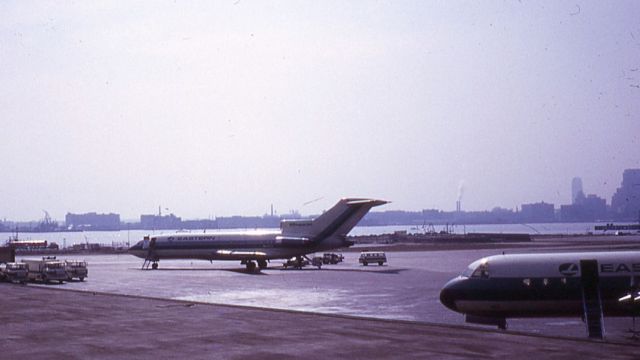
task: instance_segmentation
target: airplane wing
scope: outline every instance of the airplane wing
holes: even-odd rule
[[[225,258],[231,260],[250,260],[265,259],[267,255],[265,252],[249,251],[224,250],[223,250],[217,250],[215,254],[221,258]]]

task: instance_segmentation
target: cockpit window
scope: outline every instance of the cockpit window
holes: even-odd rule
[[[462,275],[466,277],[477,278],[489,278],[489,265],[487,259],[483,259],[473,263],[466,269]]]
[[[471,277],[471,276],[475,269],[475,267],[473,267],[469,266],[462,274],[462,276],[467,277]]]

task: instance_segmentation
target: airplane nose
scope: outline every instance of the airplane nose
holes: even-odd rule
[[[459,279],[457,278],[449,281],[442,289],[440,293],[440,302],[445,306],[450,309],[454,311],[458,311],[455,302],[456,298],[455,294],[456,290],[453,288],[455,284],[459,283]]]
[[[135,253],[137,251],[141,251],[143,249],[142,244],[142,242],[139,242],[129,248],[128,251],[130,253]]]
[[[458,311],[456,309],[455,303],[451,289],[444,288],[441,290],[440,297],[440,302],[445,306],[450,309],[454,311]]]

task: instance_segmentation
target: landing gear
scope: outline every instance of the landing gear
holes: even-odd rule
[[[146,257],[141,269],[148,269],[150,263],[153,270],[158,269],[158,264],[159,258],[156,254],[155,250],[156,244],[156,238],[152,238],[149,242],[147,237],[145,237],[145,244],[143,245],[143,249],[148,249]]]
[[[256,263],[253,261],[247,261],[246,264],[246,268],[248,272],[254,272],[256,267]]]
[[[506,331],[508,327],[507,324],[506,319],[502,319],[502,321],[498,321],[500,322],[497,324],[498,329]]]
[[[266,268],[268,267],[267,260],[263,259],[259,259],[258,261],[257,259],[258,266],[261,270]]]
[[[626,303],[632,318],[632,327],[628,329],[628,333],[631,334],[629,339],[637,341],[640,340],[640,330],[637,329],[636,324],[636,318],[640,313],[640,306],[637,300],[640,299],[640,285],[638,284],[639,278],[631,275],[629,289],[626,295],[618,299],[618,302]]]
[[[630,339],[638,341],[639,339],[640,341],[640,330],[639,332],[636,328],[636,317],[635,312],[632,316],[632,327],[627,331],[631,334]]]
[[[158,268],[158,263],[159,259],[155,258],[146,258],[142,266],[142,270],[149,269],[149,265],[154,270]]]
[[[156,270],[158,267],[158,260],[150,259],[145,259],[144,264],[143,262],[142,269],[145,270],[145,269],[148,270],[149,268],[150,265],[151,267],[151,269]]]

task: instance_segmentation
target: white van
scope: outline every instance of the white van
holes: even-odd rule
[[[378,263],[379,266],[381,266],[386,262],[387,262],[386,256],[384,252],[376,251],[378,252],[370,251],[365,251],[367,252],[362,252],[360,253],[359,262],[366,266],[370,263]]]

